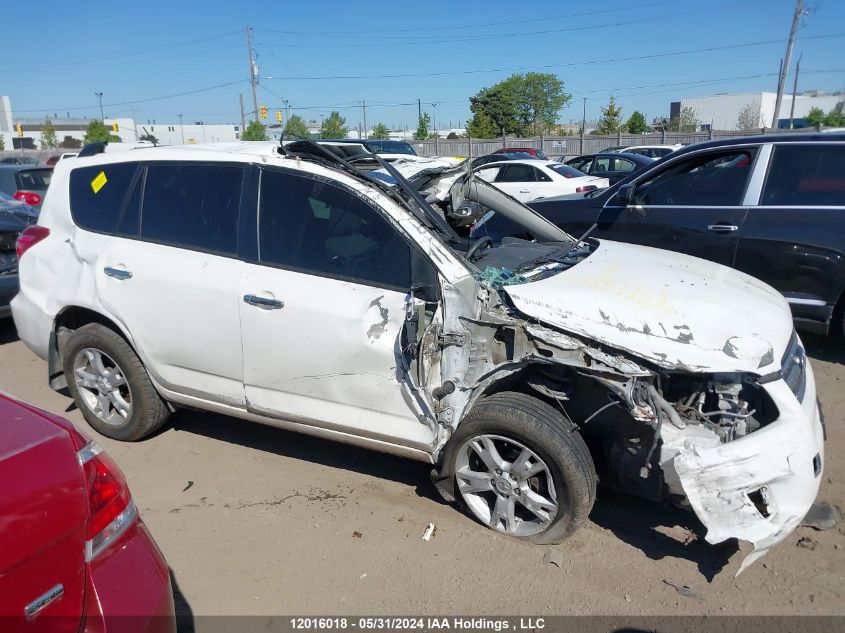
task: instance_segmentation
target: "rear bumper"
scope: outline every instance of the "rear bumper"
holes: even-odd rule
[[[84,616],[81,631],[87,633],[176,633],[176,623],[169,569],[160,551],[143,523],[139,519],[111,548],[105,551],[88,566]]]
[[[47,314],[22,293],[18,292],[11,301],[12,314],[19,338],[37,355],[46,361],[48,357],[49,343],[53,325],[53,317]]]

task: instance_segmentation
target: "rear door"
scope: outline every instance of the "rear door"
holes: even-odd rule
[[[238,223],[245,169],[241,163],[194,163],[164,162],[142,165],[125,200],[117,234],[108,239],[100,259],[102,266],[97,272],[98,293],[103,304],[127,329],[148,369],[165,389],[186,395],[238,407],[244,406],[242,352],[241,348],[238,293],[243,264],[238,258]],[[105,181],[96,197],[109,188],[108,173]]]
[[[608,201],[597,236],[685,253],[729,266],[733,265],[741,230],[747,211],[744,200],[758,148],[754,147],[732,147],[690,154],[656,171],[651,171],[635,182],[635,206],[624,207],[615,196]]]
[[[496,178],[494,185],[506,193],[520,201],[526,202],[534,198],[538,185],[537,171],[533,166],[523,163],[514,162],[503,166]]]
[[[0,440],[0,482],[4,482],[0,494],[0,532],[2,539],[0,550],[0,619],[3,630],[31,633],[69,633],[77,631],[81,617],[84,587],[84,561],[87,501],[82,474],[70,436],[65,430],[0,395],[0,419],[3,425]],[[32,610],[40,603],[46,603],[29,621],[25,621],[27,606]]]
[[[845,143],[784,143],[774,145],[759,203],[751,206],[742,229],[736,261],[737,268],[767,282],[785,295],[796,317],[826,322],[845,287]]]

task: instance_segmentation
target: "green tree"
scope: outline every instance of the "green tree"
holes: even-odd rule
[[[624,130],[633,134],[643,134],[651,131],[651,127],[647,123],[644,115],[638,111],[634,111],[628,120],[624,125]]]
[[[332,111],[329,116],[322,122],[320,134],[321,138],[329,138],[342,139],[347,137],[348,129],[346,126],[346,120],[336,111]]]
[[[382,123],[377,123],[373,128],[370,138],[377,140],[389,139],[389,135],[390,131],[388,127]]]
[[[820,126],[824,124],[825,117],[825,113],[821,108],[817,107],[812,107],[809,112],[804,118],[807,124],[814,127]]]
[[[0,135],[0,151],[5,150],[5,143],[4,136],[2,135]]]
[[[699,122],[697,114],[693,108],[688,106],[681,109],[679,116],[670,118],[668,131],[684,133],[692,133],[697,131]]]
[[[258,121],[252,121],[247,126],[241,138],[246,141],[267,141],[266,129],[264,125]]]
[[[51,121],[47,119],[42,129],[41,136],[41,149],[52,149],[56,148],[58,144],[57,140],[55,127]]]
[[[472,130],[472,136],[483,138],[491,138],[491,128],[495,129],[494,135],[511,133],[519,135],[539,134],[548,131],[556,122],[558,112],[568,103],[572,96],[565,93],[563,82],[554,75],[545,73],[513,74],[503,81],[481,90],[470,99],[470,107],[474,116],[467,128]]]
[[[839,102],[834,107],[825,117],[823,124],[830,127],[838,127],[845,126],[845,102]]]
[[[749,103],[740,110],[735,129],[745,131],[757,129],[761,128],[760,121],[760,106],[755,104]]]
[[[475,113],[467,125],[467,134],[471,137],[485,139],[493,139],[500,133],[492,119],[483,110]]]
[[[303,139],[311,139],[311,134],[304,119],[298,115],[292,115],[288,120],[284,127],[283,134],[285,138],[290,138],[294,139],[298,138]]]
[[[99,142],[120,143],[121,139],[120,137],[111,133],[110,128],[105,125],[102,121],[94,119],[96,120],[91,120],[86,128],[84,139],[84,144]]]
[[[611,96],[608,105],[601,108],[602,115],[594,131],[595,134],[604,135],[616,134],[621,128],[621,124],[622,109],[616,105],[615,98]]]
[[[427,112],[421,114],[418,118],[418,127],[413,137],[417,140],[425,140],[429,138],[429,128],[431,120],[430,116]]]

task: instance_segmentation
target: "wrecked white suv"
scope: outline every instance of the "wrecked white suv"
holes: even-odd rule
[[[199,408],[406,456],[433,464],[432,477],[439,491],[492,529],[538,543],[560,542],[585,520],[594,502],[597,479],[653,499],[670,498],[693,509],[705,526],[709,543],[735,538],[753,542],[755,559],[797,526],[815,498],[822,472],[823,434],[812,372],[783,297],[765,284],[727,267],[660,250],[594,239],[575,240],[486,182],[452,178],[445,197],[436,178],[413,187],[390,164],[382,165],[389,178],[371,179],[310,142],[286,144],[255,143],[151,148],[86,155],[58,164],[37,225],[25,230],[18,243],[21,291],[11,304],[19,335],[36,354],[48,360],[50,385],[69,389],[86,420],[100,433],[119,440],[139,440],[159,428],[177,406]],[[541,241],[467,242],[443,219],[473,212],[473,204],[523,222]],[[438,211],[426,198],[443,203]]]

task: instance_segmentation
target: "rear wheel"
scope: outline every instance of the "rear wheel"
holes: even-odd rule
[[[486,398],[473,408],[456,430],[446,456],[455,479],[456,496],[470,515],[483,524],[505,534],[537,543],[556,543],[571,535],[587,518],[595,499],[596,479],[595,469],[587,448],[571,421],[543,401],[521,393],[503,392]]]
[[[64,371],[69,389],[76,403],[89,425],[101,434],[111,438],[126,441],[138,440],[150,434],[160,427],[169,417],[167,406],[155,390],[142,363],[125,339],[112,330],[100,324],[90,324],[77,329],[66,341],[62,354]]]

